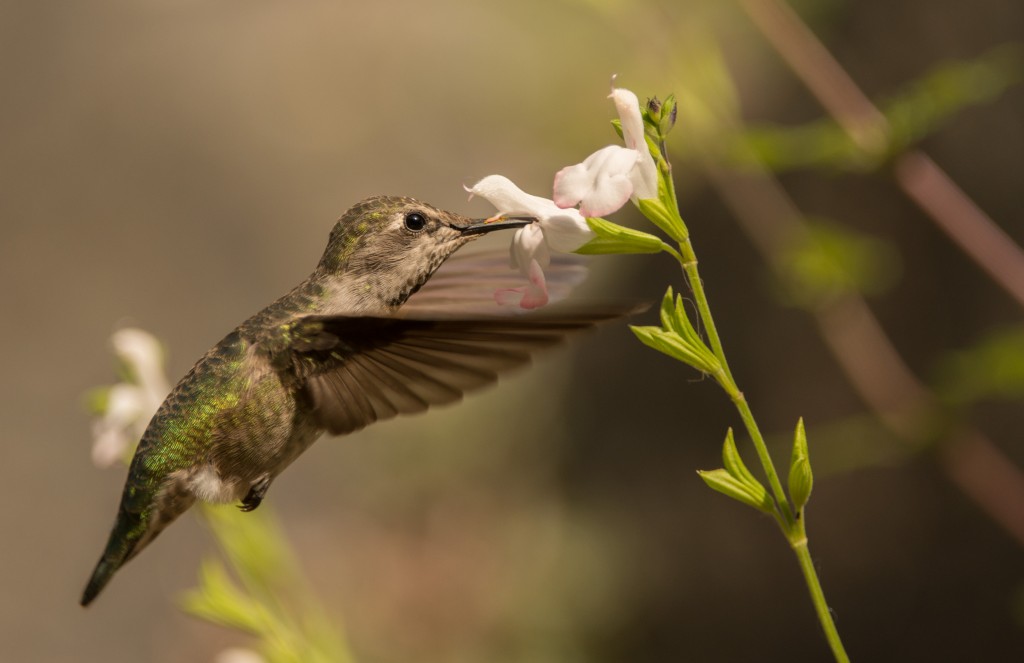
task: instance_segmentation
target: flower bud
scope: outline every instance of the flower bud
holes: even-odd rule
[[[659,117],[659,131],[663,139],[672,129],[677,119],[678,107],[677,103],[673,94],[670,94],[662,105],[661,109],[661,113]]]
[[[648,115],[653,122],[657,123],[661,120],[662,105],[661,101],[656,97],[648,98],[647,105],[647,111]]]

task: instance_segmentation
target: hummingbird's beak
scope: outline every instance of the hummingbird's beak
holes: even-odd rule
[[[468,225],[457,227],[461,231],[463,235],[477,235],[499,230],[524,227],[536,221],[535,217],[517,216],[512,217],[498,215],[485,219],[472,219]]]

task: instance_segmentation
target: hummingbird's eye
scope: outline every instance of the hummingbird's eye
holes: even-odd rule
[[[426,219],[422,214],[415,212],[406,215],[404,221],[405,227],[409,230],[416,232],[420,231],[426,226]]]

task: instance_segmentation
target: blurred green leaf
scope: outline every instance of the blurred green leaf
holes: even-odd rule
[[[936,393],[947,402],[959,405],[965,405],[987,398],[1024,399],[1024,327],[1015,327],[994,332],[983,338],[976,346],[950,354],[939,366],[935,383]]]
[[[879,105],[888,123],[888,148],[877,155],[863,151],[833,119],[823,119],[792,128],[768,125],[752,126],[735,137],[735,141],[727,153],[731,161],[741,164],[755,162],[776,171],[821,167],[860,171],[876,169],[887,160],[940,129],[958,113],[971,106],[990,103],[1008,89],[1024,80],[1024,52],[1018,43],[998,46],[978,58],[940,64],[908,85],[898,94]]]
[[[266,632],[271,618],[269,612],[239,589],[232,580],[221,562],[213,559],[203,561],[200,571],[200,580],[198,589],[187,592],[182,599],[182,606],[185,611],[199,618],[224,626],[240,630],[259,636]]]
[[[100,416],[106,412],[109,406],[111,387],[107,386],[90,388],[84,395],[84,403],[86,411],[91,415]]]
[[[801,241],[781,256],[781,268],[785,299],[798,306],[812,308],[828,299],[851,292],[867,295],[878,294],[887,290],[897,279],[899,272],[899,260],[895,250],[888,242],[831,222],[808,220],[808,232]]]
[[[199,588],[187,593],[183,600],[184,608],[193,615],[215,623],[249,632],[260,638],[262,651],[270,663],[326,663],[351,661],[352,657],[340,636],[305,583],[281,530],[266,507],[257,512],[243,513],[229,506],[204,505],[202,512],[215,536],[228,563],[228,568],[216,560],[207,560],[201,570]],[[226,569],[231,569],[241,583],[236,585]]]
[[[1005,44],[994,48],[978,58],[940,64],[913,83],[903,92],[884,104],[883,109],[891,127],[890,142],[890,154],[897,154],[939,129],[961,111],[970,106],[991,103],[1009,88],[1024,80],[1024,47],[1019,44]]]

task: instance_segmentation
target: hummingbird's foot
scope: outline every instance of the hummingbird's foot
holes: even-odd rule
[[[269,487],[271,480],[269,476],[264,476],[252,484],[249,491],[239,506],[240,510],[244,512],[249,512],[255,510],[261,503]]]

